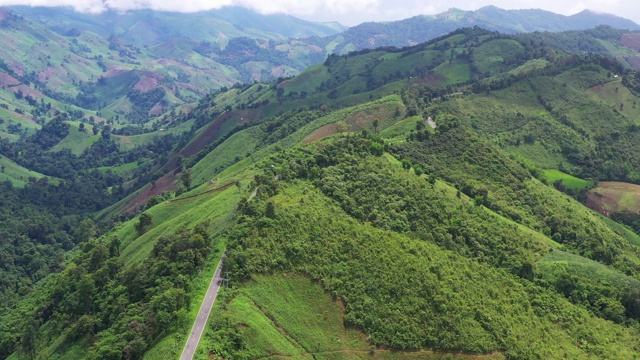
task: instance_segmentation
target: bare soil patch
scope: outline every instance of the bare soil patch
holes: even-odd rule
[[[20,84],[20,81],[8,74],[3,72],[0,72],[0,86],[14,86]]]
[[[621,40],[622,44],[625,46],[637,51],[640,51],[640,34],[623,34]]]
[[[598,186],[588,192],[585,204],[592,209],[597,211],[607,216],[614,212],[640,213],[640,185],[618,182],[599,182]]]
[[[143,93],[154,89],[158,87],[159,85],[158,81],[154,78],[150,77],[145,77],[147,78],[143,78],[134,86],[134,90],[137,90],[142,92]]]
[[[178,169],[174,169],[174,170],[166,174],[154,182],[154,184],[146,188],[127,202],[125,205],[124,213],[133,213],[145,205],[152,196],[158,195],[166,191],[172,190],[177,188],[176,182],[176,176],[179,171]]]
[[[393,118],[392,107],[381,105],[359,111],[347,116],[343,121],[348,125],[347,132],[358,132],[366,129],[373,130],[372,125],[375,120],[382,122],[384,120]],[[337,133],[337,123],[331,123],[321,127],[312,132],[302,143],[306,144],[317,141]]]
[[[323,126],[320,128],[312,132],[303,142],[303,144],[306,144],[314,142],[337,133],[337,126],[334,122]]]

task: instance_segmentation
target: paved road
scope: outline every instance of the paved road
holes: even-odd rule
[[[207,292],[199,310],[197,317],[191,330],[191,332],[183,350],[180,360],[192,360],[198,345],[206,326],[207,321],[215,300],[222,281],[221,272],[223,255],[220,260],[214,275],[209,285]]]

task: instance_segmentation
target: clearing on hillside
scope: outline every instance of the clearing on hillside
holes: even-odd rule
[[[586,205],[593,209],[602,213],[607,216],[614,212],[635,213],[640,213],[640,185],[618,182],[599,182],[598,185],[587,193]]]
[[[568,174],[562,172],[558,170],[544,170],[544,174],[549,182],[553,183],[561,179],[563,185],[568,189],[579,190],[586,189],[594,184],[590,181],[581,179]]]

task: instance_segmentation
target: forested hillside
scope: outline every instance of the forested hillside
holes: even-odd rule
[[[609,55],[624,47],[622,31],[602,27],[582,32],[508,35],[476,28],[461,29],[413,47],[368,49],[329,57],[292,78],[232,85],[177,107],[158,108],[159,89],[128,94],[137,104],[124,120],[101,117],[106,111],[67,106],[53,95],[40,99],[26,90],[39,88],[36,81],[14,93],[16,104],[41,111],[42,121],[0,124],[6,128],[0,144],[3,205],[0,281],[0,359],[177,359],[218,261],[223,258],[224,283],[195,358],[346,358],[631,359],[640,355],[640,240],[636,212],[599,213],[586,207],[601,180],[640,184],[637,151],[640,112],[636,111],[639,76],[629,62]],[[85,92],[100,101],[120,85],[107,79]],[[15,80],[24,81],[25,77],[14,70]]]

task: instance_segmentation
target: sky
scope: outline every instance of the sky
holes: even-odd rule
[[[0,0],[0,5],[65,6],[73,6],[77,11],[98,13],[107,9],[124,10],[147,8],[158,10],[189,12],[213,9],[231,5],[247,7],[262,13],[285,13],[309,20],[320,21],[337,21],[345,25],[352,26],[367,21],[382,21],[402,19],[423,14],[430,15],[440,13],[452,7],[467,10],[474,10],[487,5],[493,5],[506,9],[522,9],[539,8],[567,15],[573,14],[586,9],[618,15],[640,23],[640,6],[630,5],[630,0],[183,0],[179,1],[171,0]]]

